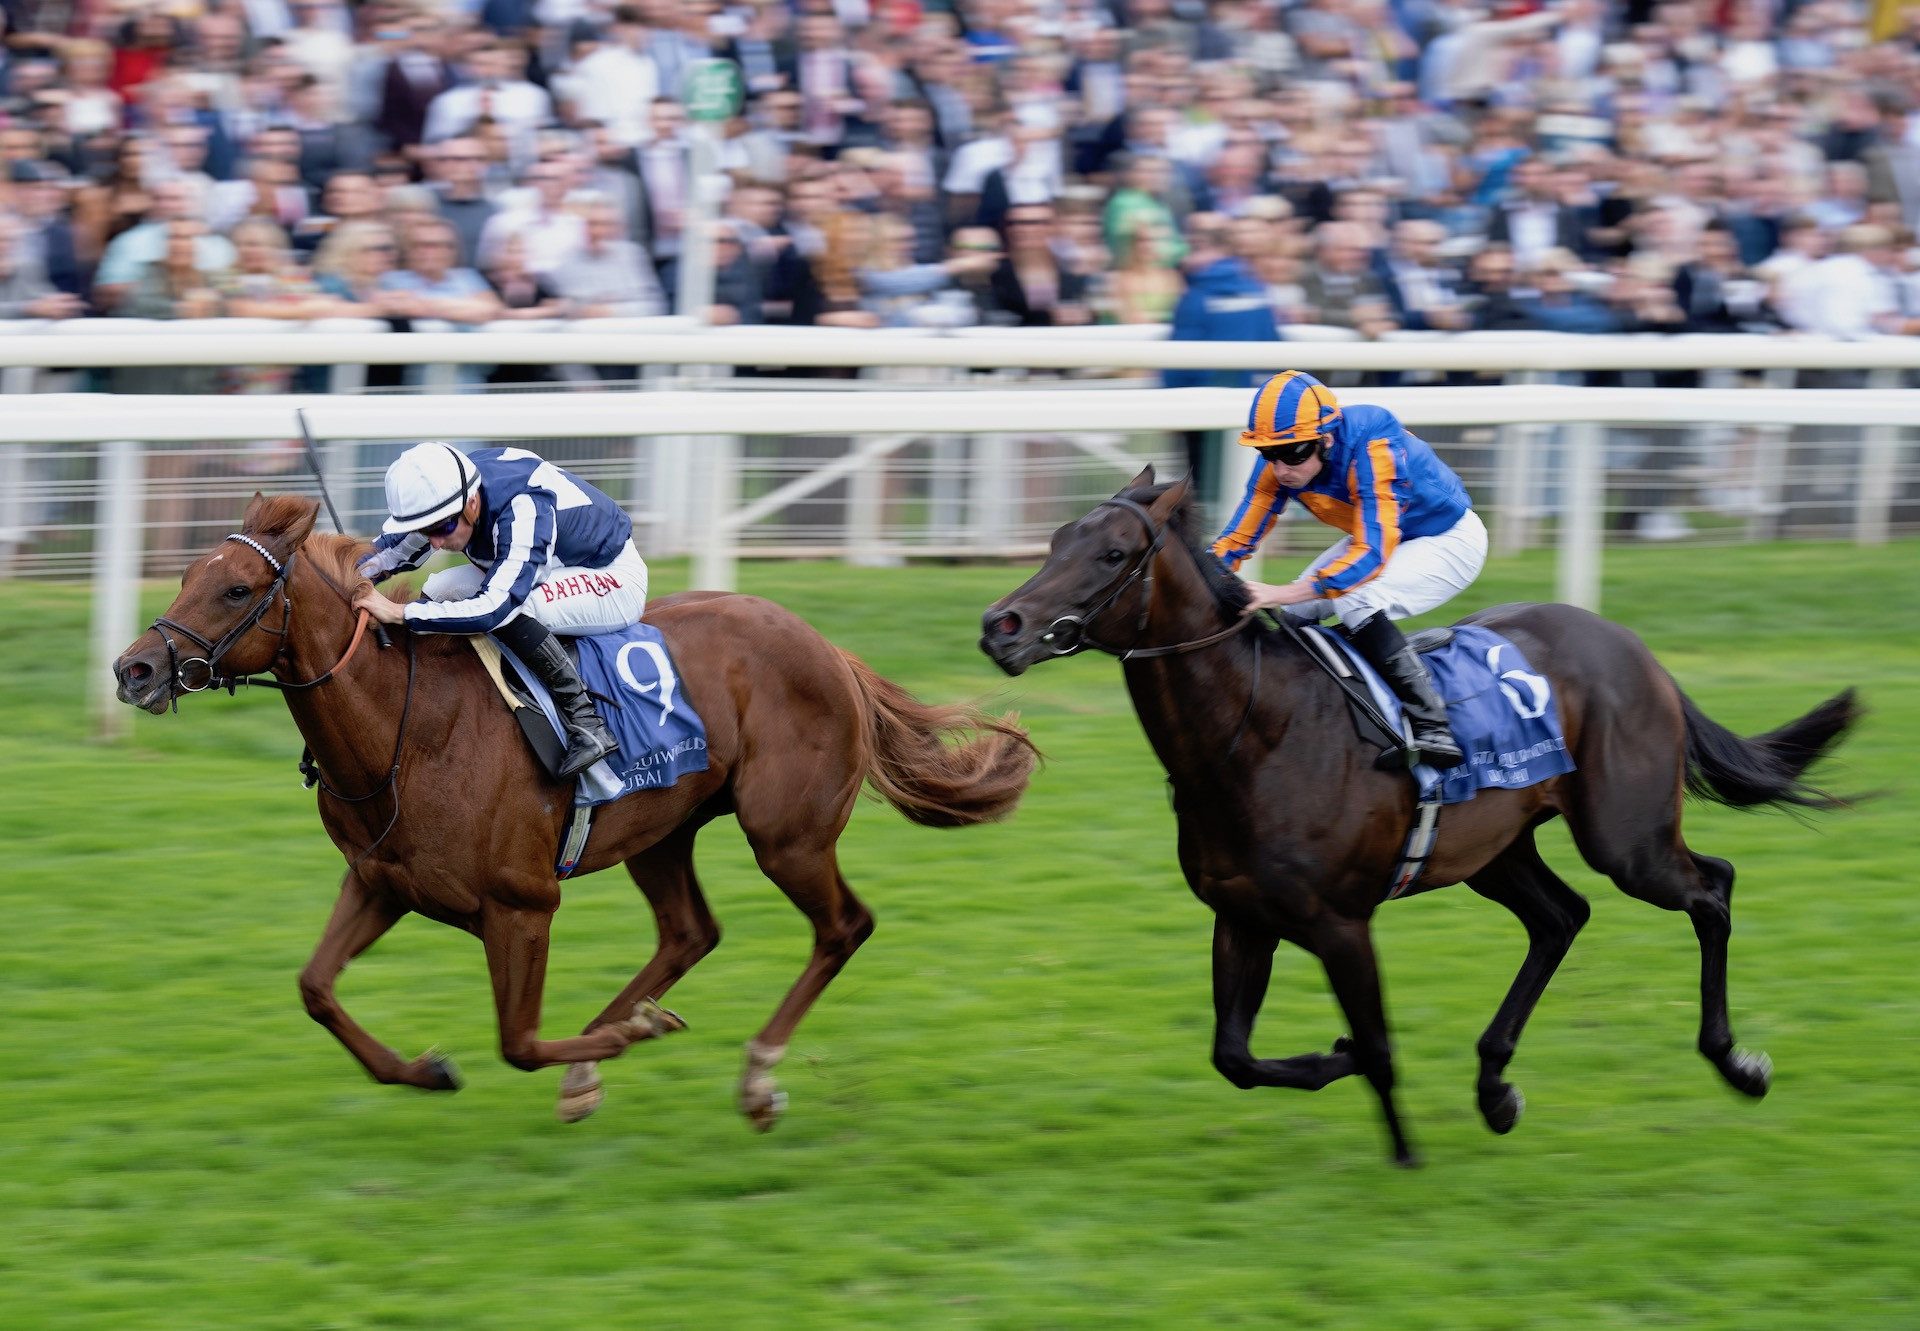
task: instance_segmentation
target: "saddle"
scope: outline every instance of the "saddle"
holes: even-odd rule
[[[566,747],[565,737],[559,733],[534,701],[515,670],[511,682],[507,675],[513,668],[490,637],[474,634],[466,639],[485,669],[532,749],[549,776],[557,780]]]
[[[1354,670],[1343,654],[1320,633],[1301,630],[1287,623],[1288,630],[1296,634],[1312,656],[1341,687],[1356,734],[1362,742],[1380,750],[1374,764],[1378,770],[1409,770],[1417,761],[1406,726],[1394,727],[1377,705],[1364,679]],[[1408,644],[1417,654],[1431,653],[1449,645],[1456,635],[1451,627],[1441,626],[1408,635]]]

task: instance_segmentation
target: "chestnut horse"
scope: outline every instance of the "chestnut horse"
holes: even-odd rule
[[[623,863],[657,915],[656,953],[578,1037],[545,1041],[538,1034],[551,920],[562,899],[554,867],[573,786],[547,777],[465,639],[397,630],[394,647],[361,649],[366,618],[349,609],[366,543],[312,531],[318,504],[298,496],[254,497],[240,531],[188,566],[173,604],[114,664],[121,700],[159,714],[182,693],[257,674],[278,685],[318,767],[322,824],[349,864],[335,909],[298,984],[307,1009],[380,1081],[442,1091],[459,1089],[459,1074],[437,1053],[407,1061],[355,1024],[334,996],[339,972],[411,911],[473,933],[485,944],[504,1059],[521,1070],[568,1063],[559,1113],[570,1121],[592,1111],[602,1096],[595,1063],[682,1025],[657,1002],[721,937],[694,875],[693,843],[702,825],[735,813],[762,871],[798,906],[815,930],[811,961],[748,1049],[738,1103],[755,1127],[771,1128],[785,1104],[771,1073],[801,1018],[872,931],[872,917],[841,877],[835,848],[864,781],[915,823],[952,828],[1008,815],[1024,792],[1036,755],[1016,722],[963,706],[924,706],[781,607],[749,596],[693,592],[653,601],[646,616],[670,644],[685,692],[706,723],[710,767],[667,788],[636,792],[600,810],[577,873]]]
[[[1393,1100],[1394,1072],[1369,920],[1385,898],[1415,809],[1415,789],[1405,773],[1381,772],[1353,732],[1340,689],[1295,640],[1247,622],[1245,586],[1191,539],[1186,482],[1156,487],[1149,467],[1126,490],[1055,533],[1050,558],[1030,580],[985,611],[982,648],[1009,674],[1089,646],[1117,654],[1142,727],[1171,780],[1181,868],[1193,892],[1213,910],[1214,1065],[1234,1086],[1315,1089],[1357,1072],[1368,1077],[1381,1105],[1397,1163],[1415,1162]],[[1703,716],[1633,633],[1572,606],[1512,604],[1467,617],[1510,638],[1553,684],[1575,770],[1526,789],[1488,789],[1442,813],[1434,852],[1410,892],[1461,883],[1515,913],[1529,934],[1526,959],[1479,1044],[1478,1106],[1493,1132],[1510,1131],[1524,1102],[1503,1076],[1526,1020],[1589,913],[1588,903],[1550,870],[1534,846],[1534,828],[1562,815],[1584,860],[1631,896],[1690,916],[1702,952],[1700,1051],[1735,1089],[1757,1098],[1769,1088],[1770,1062],[1735,1046],[1725,991],[1733,866],[1690,850],[1681,837],[1681,806],[1687,793],[1735,806],[1843,804],[1801,783],[1801,774],[1847,732],[1859,713],[1849,690],[1775,731],[1745,740]],[[1249,1040],[1280,939],[1298,944],[1320,960],[1352,1032],[1329,1052],[1266,1060],[1252,1056]]]

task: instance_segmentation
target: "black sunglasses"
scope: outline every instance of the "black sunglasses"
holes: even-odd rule
[[[452,534],[462,520],[464,514],[458,511],[445,519],[432,525],[418,529],[419,534],[430,539],[448,536]]]
[[[1257,451],[1264,459],[1272,463],[1289,466],[1301,465],[1316,454],[1322,442],[1322,436],[1313,436],[1294,444],[1261,446]]]

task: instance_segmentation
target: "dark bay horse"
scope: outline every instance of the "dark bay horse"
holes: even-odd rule
[[[1317,1089],[1353,1073],[1365,1074],[1379,1097],[1397,1163],[1415,1162],[1394,1103],[1389,1034],[1369,928],[1402,849],[1417,798],[1407,774],[1375,770],[1375,751],[1355,738],[1339,688],[1291,639],[1244,622],[1245,587],[1193,541],[1186,482],[1155,487],[1150,467],[1128,489],[1057,532],[1041,571],[985,612],[982,647],[1008,674],[1087,646],[1122,655],[1126,684],[1148,739],[1171,779],[1181,868],[1193,892],[1213,910],[1214,1065],[1234,1086]],[[1681,837],[1681,809],[1687,793],[1735,806],[1839,807],[1843,802],[1802,784],[1801,775],[1842,737],[1859,715],[1850,689],[1772,732],[1745,740],[1703,716],[1632,632],[1565,604],[1510,604],[1467,617],[1510,638],[1553,684],[1576,770],[1525,790],[1490,789],[1442,813],[1434,854],[1410,891],[1461,883],[1515,913],[1529,934],[1527,957],[1478,1045],[1477,1105],[1493,1132],[1512,1130],[1524,1101],[1503,1077],[1524,1024],[1589,913],[1588,903],[1550,870],[1534,846],[1534,828],[1562,815],[1584,860],[1631,896],[1690,916],[1702,951],[1700,1051],[1735,1089],[1757,1098],[1769,1088],[1770,1061],[1736,1047],[1728,1018],[1726,972],[1733,866],[1690,850]],[[1327,1053],[1256,1059],[1248,1045],[1282,938],[1320,959],[1351,1031]]]
[[[623,863],[655,912],[659,935],[656,953],[578,1037],[544,1041],[539,1029],[551,918],[562,900],[554,866],[573,786],[548,780],[466,641],[396,629],[393,647],[361,646],[365,619],[349,609],[366,543],[312,532],[317,503],[296,496],[254,497],[240,531],[188,566],[173,605],[114,664],[121,700],[155,713],[218,678],[269,675],[282,686],[295,723],[318,763],[321,821],[349,864],[333,914],[298,984],[307,1009],[380,1081],[433,1090],[458,1089],[458,1073],[438,1054],[406,1060],[355,1024],[334,996],[338,973],[410,911],[473,933],[485,944],[504,1059],[522,1070],[568,1063],[559,1112],[570,1121],[592,1111],[602,1095],[595,1063],[682,1025],[656,1001],[718,943],[720,933],[693,873],[694,836],[712,818],[735,813],[761,868],[813,924],[813,955],[777,1010],[748,1047],[738,1103],[755,1127],[770,1128],[785,1104],[771,1073],[803,1015],[872,931],[873,918],[839,873],[835,848],[864,782],[916,823],[951,828],[1004,817],[1020,800],[1036,757],[1018,725],[965,706],[925,706],[775,604],[747,596],[694,592],[653,601],[646,615],[670,644],[684,690],[707,725],[710,768],[668,788],[639,791],[601,810],[577,874]]]

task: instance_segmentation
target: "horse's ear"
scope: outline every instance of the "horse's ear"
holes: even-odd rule
[[[317,518],[320,502],[291,495],[281,495],[268,498],[257,493],[247,508],[242,530],[278,545],[284,553],[298,549],[311,533]]]
[[[315,526],[320,505],[318,500],[311,500],[299,503],[283,527],[280,535],[289,551],[297,549],[305,542]]]
[[[1141,472],[1120,491],[1116,497],[1124,497],[1131,491],[1152,486],[1155,482],[1155,474],[1153,466],[1149,462]]]
[[[1165,490],[1149,507],[1149,513],[1157,523],[1165,522],[1185,503],[1190,490],[1190,475],[1168,486]]]

